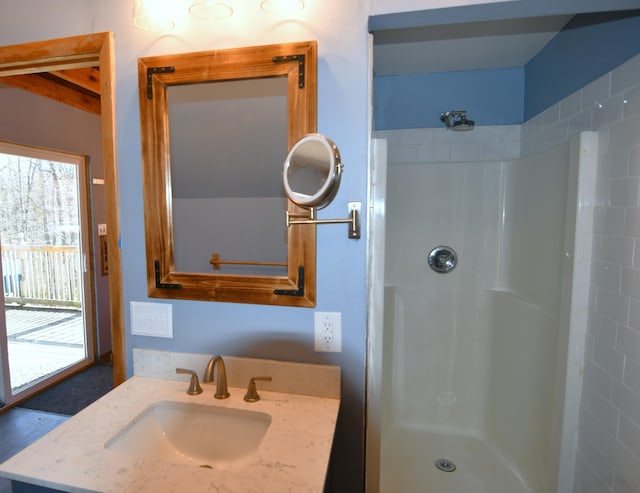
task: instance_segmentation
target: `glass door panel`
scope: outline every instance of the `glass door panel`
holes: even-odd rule
[[[89,214],[87,194],[87,160],[82,156],[0,142],[0,237],[2,260],[2,287],[4,302],[4,331],[6,355],[12,397],[36,389],[51,382],[55,375],[69,373],[77,366],[93,359],[93,298],[90,267]]]

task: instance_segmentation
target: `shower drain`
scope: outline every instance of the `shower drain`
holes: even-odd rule
[[[438,469],[445,472],[452,472],[456,470],[456,466],[455,463],[449,460],[444,458],[440,458],[435,461],[434,464],[436,467]]]

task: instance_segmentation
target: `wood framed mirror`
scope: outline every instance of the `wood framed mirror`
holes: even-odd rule
[[[138,64],[145,215],[146,263],[149,297],[307,307],[315,307],[316,251],[315,224],[288,229],[282,220],[283,212],[300,213],[301,209],[286,198],[282,184],[282,164],[290,148],[303,136],[316,131],[317,99],[317,47],[313,41],[141,58]]]

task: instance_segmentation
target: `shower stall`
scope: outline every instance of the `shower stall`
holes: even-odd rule
[[[367,491],[385,493],[550,493],[572,491],[589,280],[597,140],[596,133],[584,132],[555,147],[520,157],[519,127],[476,127],[472,132],[453,132],[443,129],[379,132],[373,143],[373,170],[370,189],[369,304]],[[428,256],[435,247],[456,253],[456,267],[439,272],[429,267]],[[405,152],[429,141],[435,151],[446,144],[449,152],[434,159],[429,152]],[[488,145],[485,140],[506,141],[505,134],[512,142]]]

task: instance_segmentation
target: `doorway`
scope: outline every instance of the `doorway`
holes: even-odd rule
[[[126,377],[124,350],[124,327],[121,288],[122,284],[119,243],[119,219],[115,138],[115,124],[113,90],[114,83],[113,70],[113,33],[99,33],[89,35],[0,47],[0,82],[8,82],[11,77],[21,76],[22,80],[33,79],[29,84],[30,88],[40,88],[46,92],[51,74],[63,72],[65,76],[73,77],[78,69],[86,76],[88,71],[95,71],[85,80],[97,80],[98,93],[96,98],[89,98],[85,89],[72,94],[67,91],[66,103],[78,107],[89,104],[100,114],[100,121],[104,175],[104,200],[107,205],[106,216],[107,233],[104,244],[108,257],[108,287],[114,381],[116,385],[124,381]],[[7,405],[15,405],[20,401],[11,395],[11,390],[4,386],[0,391],[0,401]],[[0,374],[7,375],[10,371],[7,357],[0,362]],[[6,326],[5,310],[0,310],[0,324]],[[6,341],[0,340],[0,350],[7,355]],[[35,80],[34,76],[43,76]]]
[[[0,141],[0,240],[2,264],[2,282],[6,327],[0,327],[0,336],[6,339],[9,384],[13,398],[30,391],[31,387],[42,382],[57,381],[64,371],[76,371],[94,360],[95,317],[90,222],[88,157],[47,149],[31,147]]]

